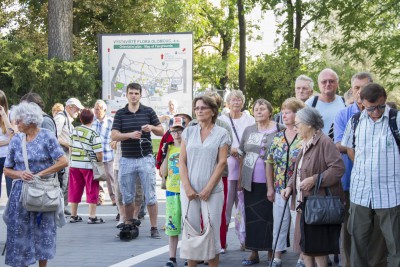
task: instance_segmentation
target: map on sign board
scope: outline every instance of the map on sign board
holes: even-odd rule
[[[191,110],[192,92],[193,48],[193,38],[191,33],[173,33],[169,34],[144,34],[122,35],[100,35],[103,94],[103,98],[108,104],[110,113],[113,114],[127,103],[126,96],[126,86],[130,83],[135,82],[141,84],[143,90],[142,95],[141,103],[152,107],[159,116],[168,111],[168,102],[172,99],[178,102],[178,110]]]

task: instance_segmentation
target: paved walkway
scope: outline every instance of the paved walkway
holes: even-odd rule
[[[55,259],[49,261],[48,266],[61,267],[67,266],[80,267],[101,267],[105,266],[120,267],[134,266],[157,267],[162,267],[168,258],[168,236],[162,233],[162,238],[158,240],[150,239],[150,227],[148,215],[142,222],[142,226],[139,229],[140,233],[138,238],[129,242],[125,242],[121,241],[117,238],[118,230],[115,226],[116,207],[112,206],[108,198],[106,204],[97,208],[97,215],[105,219],[106,223],[95,225],[90,225],[86,223],[88,215],[88,204],[81,204],[78,210],[78,214],[84,218],[84,222],[73,224],[69,223],[65,226],[57,231],[57,251]],[[220,262],[219,266],[226,267],[241,266],[241,260],[249,255],[249,251],[240,251],[238,242],[232,222],[228,234],[228,248],[227,253],[220,256]],[[158,180],[157,192],[159,201],[159,207],[158,226],[161,227],[165,221],[165,191],[160,189]],[[283,266],[295,266],[297,257],[289,248],[287,253],[283,257]],[[2,219],[0,221],[0,250],[3,249],[6,238],[6,227]],[[0,214],[4,209],[5,202],[6,204],[4,178],[2,188],[3,196],[0,200]],[[266,266],[266,252],[260,252],[261,263],[253,266]],[[0,266],[4,266],[4,257],[0,256]],[[178,257],[178,266],[183,266],[183,261]]]

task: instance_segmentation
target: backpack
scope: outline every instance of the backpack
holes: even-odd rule
[[[334,124],[333,122],[329,130],[328,136],[333,140],[334,140]],[[314,96],[313,101],[311,107],[314,108],[316,107],[319,97],[318,95],[316,96]],[[342,95],[341,98],[345,106],[346,106],[344,97]]]
[[[394,137],[396,143],[399,149],[399,154],[400,152],[400,135],[397,123],[396,121],[398,110],[394,109],[390,109],[389,112],[389,127]],[[358,125],[361,114],[361,112],[358,112],[352,116],[351,120],[353,132],[353,140],[352,144],[353,150],[355,147],[355,138],[356,140],[355,132],[357,125]]]

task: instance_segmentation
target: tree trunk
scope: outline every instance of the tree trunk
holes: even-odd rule
[[[300,0],[296,0],[295,9],[296,16],[295,33],[294,44],[294,48],[300,51],[301,45],[301,32],[303,15],[302,8],[302,1]]]
[[[239,29],[239,37],[240,41],[239,54],[239,88],[244,94],[245,92],[246,78],[246,25],[244,12],[243,1],[241,0],[237,0],[238,15]]]
[[[57,58],[67,61],[71,61],[73,58],[73,45],[72,38],[73,16],[73,0],[49,0],[48,7],[48,59]]]
[[[293,4],[291,0],[287,0],[286,3],[287,7],[287,26],[286,41],[288,45],[290,48],[294,48],[294,9]]]

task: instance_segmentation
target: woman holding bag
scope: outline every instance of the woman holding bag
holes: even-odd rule
[[[93,121],[94,115],[91,109],[83,109],[79,116],[82,125],[76,127],[71,137],[71,153],[70,178],[68,192],[68,200],[71,204],[71,214],[70,223],[82,222],[82,218],[77,214],[78,205],[81,201],[84,189],[86,189],[86,201],[89,205],[89,217],[87,223],[90,224],[96,224],[104,222],[102,218],[96,218],[96,210],[99,193],[99,181],[94,180],[91,159],[100,162],[102,162],[103,151],[100,136],[95,131],[90,128]]]
[[[14,180],[9,199],[7,211],[3,216],[7,219],[7,241],[5,264],[12,266],[26,266],[34,264],[39,260],[39,266],[43,267],[47,265],[48,260],[54,258],[56,250],[56,226],[62,227],[65,223],[62,200],[57,211],[49,212],[29,212],[25,209],[20,200],[24,182],[29,182],[35,179],[33,175],[38,176],[43,179],[57,179],[54,174],[68,165],[68,161],[62,149],[53,133],[46,129],[39,128],[43,120],[42,112],[39,106],[34,103],[21,103],[12,109],[12,118],[15,122],[19,131],[12,139],[9,145],[9,150],[5,163],[4,174]],[[26,168],[23,154],[23,139],[26,139],[27,160],[30,172]]]
[[[218,108],[214,99],[204,95],[195,98],[193,101],[193,106],[196,117],[198,121],[196,125],[187,127],[182,134],[181,152],[179,159],[179,169],[181,180],[181,201],[183,217],[187,219],[197,232],[200,232],[201,222],[201,217],[204,225],[211,223],[215,255],[201,260],[209,260],[209,266],[218,266],[219,260],[219,254],[221,249],[220,242],[220,233],[221,215],[223,204],[224,194],[221,179],[221,175],[227,163],[228,150],[228,146],[231,142],[228,132],[221,127],[215,125],[218,115]],[[184,244],[181,245],[181,258],[188,258],[188,265],[191,267],[197,266],[197,258],[195,254],[200,252],[201,248],[183,253]],[[183,233],[188,225],[183,225]],[[206,243],[203,248],[206,249]]]
[[[281,191],[282,197],[287,200],[292,193],[291,208],[298,210],[296,218],[294,241],[294,252],[303,253],[303,257],[306,267],[310,267],[314,266],[314,259],[318,267],[328,267],[327,256],[329,254],[339,253],[339,238],[341,225],[306,225],[304,219],[304,209],[300,212],[299,208],[303,208],[305,198],[312,194],[318,178],[321,174],[323,178],[318,195],[325,195],[325,188],[329,187],[333,196],[340,196],[344,201],[344,196],[341,184],[341,178],[344,172],[344,164],[339,151],[329,137],[324,134],[321,130],[324,124],[320,114],[315,108],[305,107],[297,112],[294,125],[295,129],[302,141],[302,148],[298,155],[294,172],[289,181],[286,188]]]

